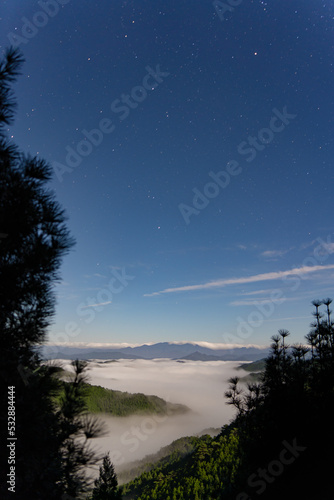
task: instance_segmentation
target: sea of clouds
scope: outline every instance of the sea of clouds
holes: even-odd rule
[[[214,361],[210,362],[190,361],[180,362],[168,359],[143,360],[121,360],[109,363],[94,361],[89,362],[89,382],[94,385],[99,385],[106,388],[134,393],[140,392],[149,395],[156,395],[172,403],[178,403],[188,406],[192,411],[185,414],[160,416],[156,415],[143,416],[115,417],[103,414],[102,418],[107,427],[107,435],[94,440],[94,448],[104,454],[108,451],[117,471],[123,469],[130,462],[143,458],[147,455],[157,452],[160,448],[183,436],[188,436],[197,434],[208,428],[220,428],[231,421],[235,412],[234,408],[226,404],[224,393],[228,387],[228,379],[232,376],[241,376],[247,373],[235,370],[241,364],[237,362]],[[66,369],[70,369],[70,361],[62,361],[62,366]]]

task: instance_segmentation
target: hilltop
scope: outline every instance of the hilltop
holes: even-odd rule
[[[84,386],[85,400],[87,411],[94,414],[101,413],[109,414],[113,416],[122,417],[139,414],[146,414],[173,415],[182,414],[192,411],[186,405],[170,403],[159,397],[154,395],[146,395],[142,393],[131,393],[108,389],[103,387],[85,383]],[[58,394],[56,401],[60,401],[63,396],[65,389],[65,384],[69,384],[66,379],[72,374],[61,368],[58,371],[58,376],[62,379],[63,391]]]

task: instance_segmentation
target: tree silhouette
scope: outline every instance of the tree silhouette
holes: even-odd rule
[[[24,492],[27,496],[31,493],[34,498],[57,498],[59,494],[58,480],[61,465],[57,432],[58,424],[53,409],[52,397],[57,388],[57,383],[53,376],[54,368],[42,366],[35,347],[44,340],[54,309],[55,301],[51,284],[58,278],[57,272],[63,255],[69,250],[73,243],[65,224],[65,214],[45,185],[51,177],[51,168],[42,159],[25,156],[7,137],[6,125],[12,124],[16,105],[11,86],[19,73],[23,58],[17,50],[9,49],[0,65],[0,231],[2,235],[0,246],[0,330],[1,334],[0,369],[1,401],[7,400],[7,386],[15,386],[16,420],[15,430],[18,446],[16,464],[16,493],[19,497]],[[6,416],[1,414],[1,442],[6,442]],[[6,481],[1,481],[0,494],[7,494]],[[5,460],[1,464],[1,472],[9,471]],[[6,459],[2,453],[1,459]]]
[[[104,456],[102,465],[99,472],[99,478],[94,481],[95,486],[93,490],[91,500],[120,500],[122,497],[120,490],[118,488],[118,483],[116,474],[114,470],[114,467],[110,460],[109,453]]]
[[[98,435],[101,430],[98,424],[86,414],[84,400],[84,366],[78,362],[74,363],[74,379],[65,386],[56,375],[59,370],[56,366],[42,363],[38,348],[47,339],[47,330],[55,311],[54,285],[59,279],[59,268],[63,257],[74,244],[67,227],[65,214],[47,185],[52,176],[51,166],[41,159],[24,155],[8,138],[6,128],[13,120],[16,103],[10,86],[19,74],[23,59],[18,50],[8,49],[0,66],[0,300],[0,330],[1,334],[0,375],[1,401],[6,401],[8,386],[15,388],[15,435],[17,446],[15,465],[16,483],[15,498],[58,499],[65,493],[77,499],[88,486],[83,468],[96,463],[97,458],[87,445],[87,440]],[[1,451],[1,472],[0,498],[7,498],[8,453],[4,445]],[[7,415],[1,413],[0,424],[0,436],[2,444],[7,442]],[[62,390],[63,396],[60,406],[56,404],[57,397]]]
[[[317,334],[313,332],[309,332],[305,337],[305,338],[308,342],[308,343],[311,347],[311,351],[312,361],[313,363],[314,356],[314,352],[317,345]]]
[[[57,413],[59,428],[62,468],[61,481],[63,490],[74,498],[89,491],[91,481],[86,476],[86,472],[87,468],[96,465],[102,458],[88,446],[90,439],[104,435],[105,431],[104,424],[94,417],[87,413],[85,398],[85,386],[87,379],[86,373],[87,365],[86,361],[75,360],[71,363],[74,370],[71,381],[63,384],[63,393],[61,397]]]
[[[59,278],[58,271],[62,258],[69,250],[74,243],[65,224],[66,218],[63,210],[55,199],[54,195],[46,186],[52,175],[52,168],[45,161],[37,157],[26,156],[5,138],[4,125],[11,123],[15,106],[9,86],[17,74],[22,62],[22,58],[17,51],[9,50],[4,61],[0,66],[0,128],[1,132],[0,147],[0,232],[8,236],[1,240],[0,255],[1,288],[0,293],[0,324],[4,354],[17,362],[21,359],[26,363],[33,352],[33,347],[45,340],[46,330],[54,312],[55,300],[52,286]]]
[[[279,330],[278,334],[272,337],[271,352],[267,358],[262,380],[257,389],[248,384],[248,393],[244,394],[236,378],[230,379],[230,387],[226,394],[228,399],[227,403],[235,406],[237,412],[234,424],[240,437],[243,460],[238,475],[239,486],[236,491],[247,491],[248,479],[254,471],[270,462],[275,454],[279,454],[282,448],[282,442],[297,440],[306,452],[299,458],[295,468],[288,469],[274,484],[272,488],[267,485],[266,493],[260,498],[278,499],[286,495],[301,498],[331,498],[332,494],[330,481],[331,463],[326,458],[325,448],[331,449],[334,444],[334,436],[332,423],[334,403],[334,357],[332,348],[333,342],[333,327],[330,308],[331,299],[313,301],[315,321],[311,325],[312,329],[305,337],[308,345],[300,343],[290,346],[286,345],[286,339],[289,334],[287,330]],[[305,485],[304,478],[308,475],[322,479]],[[321,310],[322,304],[326,307],[326,315]],[[249,491],[249,497],[255,492]]]
[[[329,308],[330,304],[332,303],[332,299],[328,298],[327,299],[323,299],[322,303],[325,305],[326,305],[327,311],[327,326],[330,327],[331,325],[331,316],[330,316],[332,311]]]

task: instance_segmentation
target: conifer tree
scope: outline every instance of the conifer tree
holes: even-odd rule
[[[116,474],[114,470],[114,467],[110,460],[109,453],[104,456],[102,465],[99,472],[99,478],[95,480],[95,487],[92,494],[92,500],[120,500],[122,496],[118,487],[118,483]]]
[[[7,387],[13,387],[15,394],[15,430],[11,436],[16,443],[15,466],[15,489],[8,492],[8,454],[5,446],[1,447],[0,479],[0,498],[8,498],[8,493],[16,498],[32,498],[36,500],[59,499],[64,495],[79,499],[88,486],[84,468],[95,463],[98,458],[87,446],[87,440],[98,435],[101,430],[97,422],[86,415],[83,391],[85,366],[78,362],[74,364],[74,378],[65,388],[56,375],[58,367],[42,363],[38,348],[47,340],[47,330],[55,311],[55,298],[53,286],[59,279],[58,271],[63,257],[74,244],[67,227],[65,213],[48,187],[52,174],[52,168],[42,159],[25,155],[9,140],[7,127],[12,123],[16,104],[11,87],[19,73],[23,60],[20,52],[15,49],[9,49],[0,63],[0,329],[1,339],[0,362],[0,391],[2,406],[7,399]],[[0,443],[8,443],[7,411],[0,414]],[[61,406],[55,403],[60,391],[64,392]]]
[[[55,300],[52,287],[58,277],[58,271],[62,257],[68,252],[73,243],[65,223],[65,214],[46,185],[51,178],[51,168],[44,160],[24,155],[8,138],[7,126],[12,123],[16,104],[11,87],[19,72],[23,61],[22,55],[17,50],[9,49],[0,63],[0,278],[0,328],[1,336],[0,367],[1,402],[6,401],[8,385],[15,388],[16,417],[15,436],[17,440],[15,492],[18,498],[24,494],[33,498],[59,498],[60,455],[59,451],[57,418],[53,411],[52,397],[58,386],[53,374],[54,369],[42,365],[36,349],[46,338],[46,331],[54,312]],[[1,415],[0,428],[1,443],[6,441],[6,415]],[[1,480],[0,494],[8,493],[6,481]],[[8,465],[5,461],[1,463],[1,473],[8,472]]]

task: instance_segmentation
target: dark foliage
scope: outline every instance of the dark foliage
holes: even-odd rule
[[[14,464],[16,477],[15,492],[9,492],[6,474],[9,472],[8,449],[2,445],[0,467],[1,475],[0,498],[60,499],[65,493],[77,499],[88,487],[83,468],[96,463],[97,458],[87,445],[87,440],[99,434],[101,430],[96,421],[87,416],[84,399],[84,364],[77,361],[74,365],[74,376],[59,408],[54,404],[61,387],[59,380],[55,375],[58,370],[56,366],[42,364],[36,348],[47,339],[47,330],[55,310],[54,284],[59,278],[58,272],[63,257],[74,244],[68,230],[64,212],[47,186],[52,174],[52,169],[45,161],[37,157],[26,156],[7,139],[6,126],[12,123],[16,104],[12,94],[11,85],[18,75],[23,59],[18,51],[9,49],[0,65],[0,324],[1,340],[0,363],[0,381],[2,408],[7,409],[2,402],[7,401],[7,387],[14,387],[15,395],[15,460]],[[0,439],[2,444],[8,440],[7,411],[2,411],[0,422]]]
[[[248,492],[250,499],[256,490],[249,485],[249,477],[261,467],[265,467],[280,455],[284,447],[283,442],[296,443],[304,449],[293,464],[284,468],[284,473],[280,474],[272,483],[267,482],[265,491],[261,494],[261,498],[279,499],[284,495],[301,498],[331,498],[330,462],[326,457],[325,448],[331,449],[334,444],[334,436],[332,423],[334,403],[334,331],[329,309],[330,299],[322,301],[314,301],[316,321],[311,325],[313,330],[305,337],[309,345],[300,344],[289,346],[286,341],[290,333],[282,329],[272,338],[271,353],[267,360],[262,382],[249,386],[248,393],[243,394],[235,380],[231,380],[231,389],[226,395],[231,403],[237,408],[236,422],[239,430],[240,441],[244,456],[237,481],[240,485],[239,490]],[[323,320],[319,308],[323,303],[326,307],[326,314]],[[305,477],[318,478],[313,481],[305,481]]]
[[[108,453],[103,459],[103,464],[100,468],[99,474],[99,478],[94,481],[95,486],[93,490],[91,500],[121,500],[122,496],[120,491],[118,488],[118,484],[117,477],[115,473],[113,465],[111,462]]]
[[[281,330],[272,339],[271,352],[265,363],[260,383],[248,383],[246,391],[239,383],[238,377],[230,378],[230,388],[226,391],[227,403],[236,407],[237,413],[232,423],[224,428],[217,438],[204,437],[199,440],[196,445],[187,455],[166,457],[135,479],[123,486],[124,500],[136,499],[141,500],[155,499],[174,500],[236,500],[297,498],[329,500],[333,497],[331,474],[332,463],[326,450],[331,450],[334,444],[333,419],[334,397],[334,358],[333,354],[334,332],[330,308],[330,299],[314,302],[316,309],[311,332],[306,336],[309,346],[301,344],[290,346],[287,342],[289,331]],[[326,307],[324,317],[319,309],[322,304]]]

